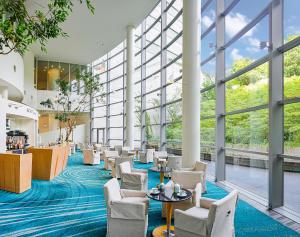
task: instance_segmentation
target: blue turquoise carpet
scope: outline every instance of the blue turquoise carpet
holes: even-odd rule
[[[102,165],[98,166],[86,166],[82,165],[82,155],[80,152],[70,157],[67,169],[59,176],[50,182],[46,181],[33,181],[32,189],[22,194],[15,194],[3,191],[0,191],[0,236],[56,236],[93,236],[104,237],[106,233],[106,209],[103,194],[103,186],[110,178],[109,172],[102,169]],[[235,219],[236,237],[293,237],[300,236],[295,232],[280,224],[243,201],[239,201]],[[151,236],[151,232],[156,226],[166,223],[161,217],[161,204],[151,200],[149,212],[149,228],[148,235]],[[221,198],[227,195],[225,191],[211,183],[208,183],[208,192],[205,196],[213,198]],[[159,182],[159,174],[149,171],[149,189]],[[149,168],[150,165],[136,164],[140,168]]]

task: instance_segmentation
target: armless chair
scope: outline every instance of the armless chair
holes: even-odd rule
[[[207,163],[201,161],[197,161],[194,166],[193,168],[184,168],[181,170],[190,171],[201,171],[203,172],[203,176],[202,191],[203,193],[207,191],[206,184],[206,177]]]
[[[198,205],[185,211],[179,210],[175,210],[175,216],[174,220],[175,224],[175,233],[176,237],[235,237],[234,219],[235,211],[238,198],[238,192],[234,190],[221,200],[215,200],[211,199],[201,198]]]
[[[103,155],[104,163],[104,169],[109,170],[111,170],[111,166],[114,162],[114,159],[115,157],[119,157],[119,155],[118,151],[111,151],[107,150],[103,152],[105,153]]]
[[[125,189],[140,190],[147,191],[148,185],[148,179],[147,170],[139,169],[132,169],[130,163],[131,162],[126,161],[128,162],[124,162],[119,165],[120,169],[121,179],[121,187]]]
[[[173,204],[174,209],[177,209],[186,210],[196,205],[196,203],[197,197],[201,198],[202,188],[203,172],[199,171],[189,171],[173,170],[171,174],[172,180],[170,181],[166,184],[166,188],[171,186],[175,183],[179,184],[181,187],[187,189],[192,192],[193,196],[192,199],[186,200],[181,202],[177,202]],[[166,217],[166,204],[162,203],[162,217]],[[199,197],[199,193],[200,191],[200,195]]]
[[[117,179],[113,178],[107,182],[104,186],[104,192],[107,209],[107,232],[106,237],[117,237],[121,236],[132,237],[146,237],[147,230],[148,224],[148,210],[149,202],[145,192],[141,191],[131,190],[126,190],[120,189]]]
[[[100,154],[99,152],[95,152],[91,149],[84,149],[82,150],[83,154],[83,163],[86,164],[94,165],[96,164],[100,164]]]
[[[148,149],[147,148],[146,153],[140,153],[140,162],[142,163],[146,163],[153,162],[153,160],[155,149]]]

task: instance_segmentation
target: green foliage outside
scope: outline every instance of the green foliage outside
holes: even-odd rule
[[[267,62],[244,74],[226,83],[226,112],[234,111],[262,105],[267,105],[269,102],[269,63]],[[268,150],[268,118],[269,120],[268,108],[256,111],[226,116],[226,140],[227,146],[231,145],[242,148]],[[300,45],[284,54],[284,97],[289,98],[300,97]],[[202,119],[208,116],[215,116],[215,102],[216,96],[214,88],[202,94],[201,103],[201,142],[205,145],[213,145],[215,142],[215,118],[207,119]],[[286,148],[300,147],[300,103],[285,105],[284,114],[284,139]],[[167,106],[167,113],[168,121],[173,122],[168,125],[166,130],[168,143],[168,147],[180,148],[182,135],[182,107],[181,103],[176,103]],[[230,73],[236,72],[252,63],[251,59],[246,58],[235,61],[233,64]],[[159,140],[159,134],[155,136],[151,128],[150,122],[146,118],[147,130],[147,141],[155,141]],[[204,74],[204,83],[203,88],[215,82],[211,74]],[[158,105],[159,101],[157,99],[152,101],[154,106]],[[297,36],[289,36],[288,41],[293,40]]]

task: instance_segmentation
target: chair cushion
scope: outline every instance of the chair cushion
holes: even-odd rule
[[[187,210],[186,211],[187,214],[198,218],[208,218],[209,210],[210,209],[201,208],[197,207],[193,207]]]
[[[148,202],[148,198],[146,197],[126,197],[122,198],[122,201],[130,202],[135,203],[135,202],[146,203]]]

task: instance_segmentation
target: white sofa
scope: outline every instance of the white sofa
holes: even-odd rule
[[[148,149],[147,148],[146,153],[140,153],[140,162],[143,163],[148,163],[153,162],[154,155],[155,149]]]
[[[217,200],[202,198],[200,200],[199,205],[184,211],[176,209],[175,212],[175,216],[174,220],[175,224],[175,233],[176,237],[235,237],[234,218],[235,212],[238,196],[238,191],[233,191],[221,200]]]
[[[120,169],[121,179],[121,187],[125,189],[141,190],[146,191],[147,191],[148,185],[148,177],[147,170],[141,169],[132,169],[130,163],[131,162],[126,161],[128,162],[124,162],[119,165]]]
[[[121,236],[128,237],[145,237],[147,232],[148,222],[148,210],[149,202],[145,192],[141,191],[131,190],[126,190],[120,189],[117,179],[113,178],[107,182],[104,186],[104,192],[107,209],[107,232],[106,237],[117,237]]]
[[[100,153],[98,152],[96,152],[91,149],[84,149],[82,150],[83,154],[83,163],[86,164],[94,165],[96,164],[100,164]]]

